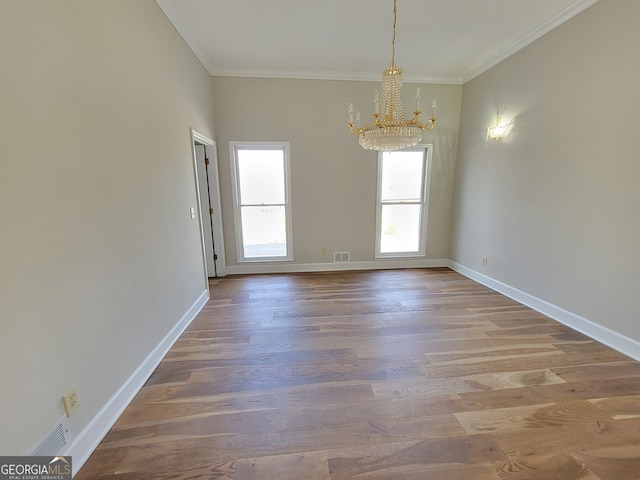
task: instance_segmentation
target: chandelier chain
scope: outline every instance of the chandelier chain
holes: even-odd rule
[[[397,0],[394,0],[393,16],[392,45],[392,49],[391,66],[395,67],[395,49],[396,33],[397,11]]]

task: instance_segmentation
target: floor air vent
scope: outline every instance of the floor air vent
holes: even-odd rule
[[[350,253],[348,252],[334,252],[334,262],[337,263],[342,263],[349,262],[350,260]]]
[[[50,456],[61,455],[65,453],[71,440],[70,430],[67,417],[63,414],[43,435],[31,448],[25,455],[34,456]]]

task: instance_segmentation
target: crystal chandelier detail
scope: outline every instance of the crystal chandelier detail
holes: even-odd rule
[[[349,118],[349,126],[351,133],[358,135],[360,144],[364,149],[384,151],[392,151],[407,148],[418,144],[422,139],[422,130],[432,130],[435,126],[436,100],[434,99],[432,105],[432,116],[426,123],[422,123],[419,118],[421,113],[420,106],[420,89],[418,88],[416,94],[416,108],[411,119],[404,119],[400,91],[402,83],[403,70],[395,64],[395,49],[397,6],[397,0],[394,0],[393,19],[392,54],[390,66],[382,72],[382,96],[376,91],[374,98],[374,105],[373,122],[360,127],[360,114],[356,113],[354,122],[354,114],[353,105],[349,104],[348,112]]]

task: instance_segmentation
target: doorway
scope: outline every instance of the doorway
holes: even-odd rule
[[[203,253],[207,278],[226,276],[226,261],[224,251],[224,244],[217,155],[216,145],[214,141],[192,130],[194,164],[196,176],[196,183],[199,206],[200,229],[202,235]]]

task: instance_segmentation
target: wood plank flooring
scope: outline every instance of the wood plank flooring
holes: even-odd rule
[[[211,300],[178,341],[75,478],[79,480],[223,479],[236,480],[415,480],[640,480],[640,364],[448,269],[416,269],[412,270],[237,276],[211,280]]]

